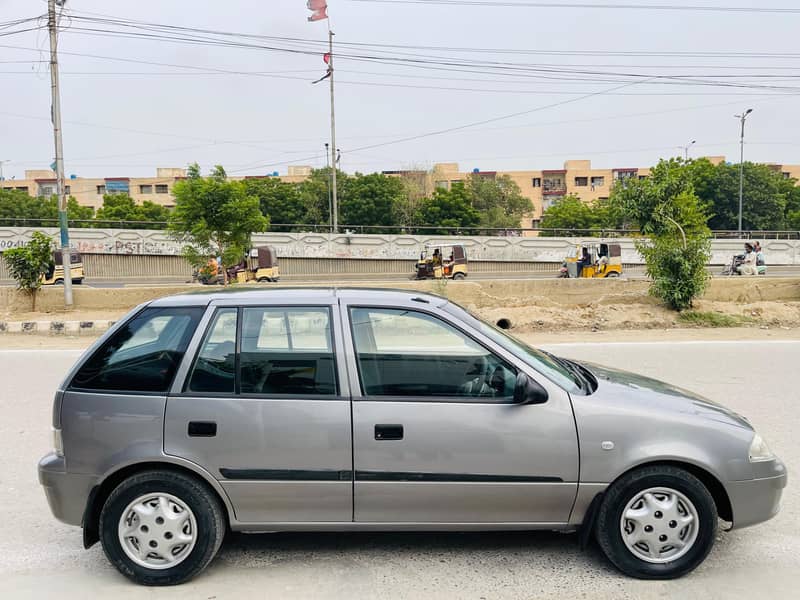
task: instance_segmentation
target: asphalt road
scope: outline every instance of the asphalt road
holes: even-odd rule
[[[35,461],[50,448],[50,416],[52,392],[78,351],[0,350],[3,377],[0,386],[0,458],[0,598],[188,598],[194,599],[265,598],[509,599],[556,598],[646,599],[677,598],[796,598],[800,583],[800,500],[793,492],[800,462],[800,446],[797,442],[798,398],[794,376],[800,363],[800,341],[779,342],[713,342],[573,344],[549,347],[560,354],[601,362],[669,380],[722,402],[747,416],[787,464],[791,475],[781,513],[767,524],[728,533],[721,532],[709,559],[693,573],[677,581],[649,582],[627,579],[610,567],[595,546],[580,552],[576,536],[550,533],[415,534],[281,534],[229,537],[212,566],[194,581],[176,588],[145,590],[127,582],[107,562],[99,546],[82,550],[80,530],[57,523],[51,516],[36,478]]]

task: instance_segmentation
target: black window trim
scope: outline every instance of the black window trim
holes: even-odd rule
[[[350,400],[350,396],[341,395],[341,385],[338,368],[338,360],[336,346],[336,336],[333,317],[334,306],[330,304],[262,304],[230,305],[211,305],[214,311],[204,332],[183,382],[179,392],[169,394],[170,397],[181,398],[211,398],[265,400],[280,400],[337,401]],[[241,392],[240,358],[241,352],[241,330],[243,322],[244,309],[250,308],[285,309],[323,309],[328,312],[331,348],[335,381],[335,394],[271,394],[247,392]],[[217,311],[227,309],[237,309],[237,321],[235,369],[235,391],[222,393],[216,392],[195,392],[187,390],[195,364],[206,338],[215,320]]]
[[[202,322],[207,306],[190,304],[184,305],[153,306],[149,303],[141,306],[141,308],[124,320],[118,321],[97,343],[96,347],[90,346],[91,352],[87,352],[73,368],[69,374],[69,382],[65,387],[64,391],[103,395],[165,397],[171,395],[170,391],[178,378],[181,368],[181,364],[186,358],[186,354],[191,346],[192,340]],[[74,385],[74,380],[86,364],[91,361],[122,328],[136,319],[146,311],[152,309],[158,310],[175,309],[198,309],[200,313],[194,328],[187,341],[186,349],[176,367],[171,380],[165,390],[158,391],[146,390],[102,389],[78,387]]]
[[[499,354],[469,332],[459,325],[433,311],[415,307],[388,305],[377,305],[354,303],[347,305],[347,315],[353,349],[353,359],[355,363],[358,380],[358,386],[361,396],[352,398],[354,402],[394,402],[417,403],[439,403],[471,405],[507,406],[516,405],[514,401],[485,401],[483,397],[455,396],[384,396],[368,395],[364,391],[360,364],[353,326],[352,309],[357,308],[363,309],[394,310],[422,313],[445,323],[458,331],[488,352],[508,365],[516,375],[522,370],[515,364]]]

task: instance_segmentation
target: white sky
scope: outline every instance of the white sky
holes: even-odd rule
[[[797,91],[646,83],[462,131],[363,150],[359,148],[549,105],[622,84],[590,81],[562,81],[479,72],[465,73],[337,59],[337,140],[344,170],[367,172],[456,161],[463,170],[559,169],[565,159],[591,159],[596,167],[650,166],[662,157],[684,153],[676,147],[697,139],[692,155],[725,155],[738,162],[738,123],[733,114],[752,106],[747,125],[746,159],[800,164],[800,95],[799,13],[722,12],[454,6],[327,0],[337,41],[424,46],[586,52],[591,55],[495,54],[382,48],[380,55],[403,52],[450,59],[511,62],[652,75],[739,76],[735,81],[792,88]],[[157,166],[182,166],[197,160],[205,170],[218,163],[234,174],[285,173],[288,164],[324,165],[324,143],[329,140],[328,84],[309,84],[325,72],[321,55],[204,46],[100,36],[66,30],[60,40],[66,173],[82,176],[149,176]],[[25,169],[46,168],[54,156],[49,119],[49,76],[46,63],[18,62],[48,60],[46,30],[4,36],[0,28],[0,156],[6,177],[22,177]],[[308,23],[305,0],[228,0],[222,3],[179,0],[69,0],[66,7],[77,14],[96,13],[152,23],[326,41],[327,22]],[[47,12],[44,0],[0,0],[0,23]],[[277,74],[281,76],[234,75],[77,56],[69,52],[205,68]],[[618,0],[630,4],[672,4],[741,7],[760,6],[755,0]],[[791,57],[643,56],[642,52],[794,53]],[[797,0],[764,0],[766,7],[798,9]],[[492,92],[426,89],[411,86],[488,89]],[[63,26],[106,27],[65,18]],[[374,55],[378,48],[347,49],[341,52]],[[596,55],[596,51],[634,53],[627,56]],[[752,75],[781,75],[777,81]],[[384,87],[351,82],[390,84]]]

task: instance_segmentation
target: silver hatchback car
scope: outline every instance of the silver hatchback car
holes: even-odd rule
[[[137,307],[82,356],[56,392],[53,411],[55,450],[39,462],[39,477],[54,516],[65,523],[82,526],[85,548],[100,540],[108,559],[127,577],[146,585],[180,584],[200,572],[213,559],[227,530],[247,532],[393,530],[579,530],[583,544],[593,535],[611,562],[631,577],[676,578],[702,563],[714,543],[718,517],[740,528],[774,517],[788,477],[784,466],[744,418],[702,397],[638,375],[563,359],[527,346],[441,297],[404,291],[308,288],[172,296]]]

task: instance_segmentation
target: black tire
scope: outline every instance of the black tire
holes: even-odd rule
[[[466,278],[466,275],[463,273],[459,272],[454,274],[453,277],[454,280],[462,280]]]
[[[608,272],[607,278],[618,278],[620,274],[616,272],[610,272],[609,274]]]
[[[713,498],[706,487],[697,477],[677,467],[656,465],[641,468],[626,474],[610,486],[603,499],[596,518],[596,538],[605,555],[620,571],[630,576],[642,579],[672,579],[687,574],[703,562],[713,546],[717,527],[717,510]],[[636,556],[623,541],[620,526],[623,511],[628,503],[640,492],[655,487],[669,488],[684,495],[694,506],[698,515],[697,538],[687,553],[670,562],[650,563]]]
[[[101,511],[99,526],[101,544],[108,559],[124,576],[139,584],[150,586],[176,585],[187,581],[202,571],[213,559],[222,543],[226,530],[226,521],[223,508],[218,499],[203,483],[189,476],[169,471],[147,471],[135,475],[123,481],[110,494]],[[197,524],[196,545],[181,563],[166,569],[150,569],[138,564],[129,558],[123,549],[118,536],[118,526],[124,510],[132,502],[143,495],[157,492],[171,494],[187,505],[194,514]]]

